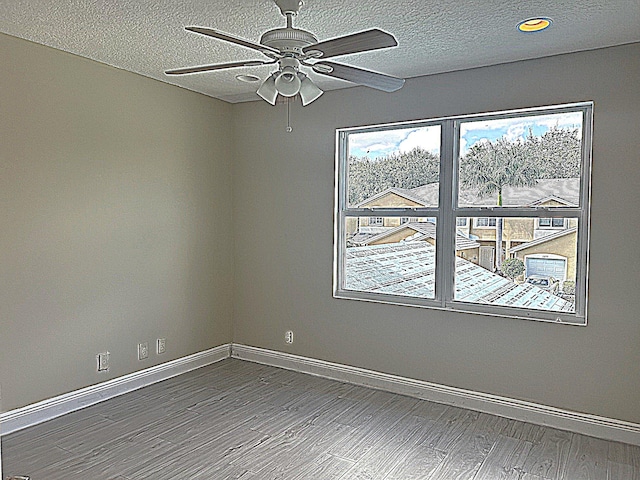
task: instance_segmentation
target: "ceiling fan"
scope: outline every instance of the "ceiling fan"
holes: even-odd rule
[[[270,104],[275,105],[278,95],[291,98],[299,94],[304,107],[318,98],[324,92],[301,70],[301,66],[308,67],[314,72],[387,92],[396,91],[404,85],[404,79],[360,68],[324,60],[337,56],[397,46],[397,42],[393,35],[378,29],[372,29],[319,42],[316,36],[310,32],[293,27],[293,20],[303,3],[301,0],[274,0],[286,20],[286,27],[269,30],[262,35],[258,44],[214,29],[202,27],[185,27],[186,30],[201,34],[256,50],[268,58],[267,60],[249,60],[168,70],[165,75],[179,75],[199,73],[233,68],[277,64],[277,69],[262,82],[256,93]]]

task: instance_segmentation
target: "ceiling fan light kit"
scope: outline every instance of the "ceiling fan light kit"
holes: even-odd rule
[[[262,84],[258,89],[256,93],[263,99],[272,105],[275,105],[278,94],[275,84],[275,80],[277,76],[277,71],[268,77]]]
[[[321,96],[324,92],[318,87],[314,84],[308,76],[299,71],[298,76],[301,80],[301,86],[299,92],[302,101],[302,105],[305,106],[312,102]]]
[[[321,96],[323,92],[308,75],[301,71],[301,66],[309,68],[316,73],[324,75],[387,92],[396,91],[404,85],[404,79],[348,65],[324,61],[327,58],[397,46],[397,41],[393,35],[378,29],[371,29],[319,42],[316,36],[310,32],[293,27],[293,19],[303,4],[302,0],[275,0],[275,3],[286,18],[286,27],[273,29],[263,33],[258,44],[214,29],[203,27],[184,27],[189,31],[232,43],[255,50],[266,56],[269,60],[251,60],[184,68],[165,71],[166,75],[183,75],[235,68],[277,64],[278,69],[270,74],[262,83],[255,93],[270,104],[275,105],[278,95],[289,98],[299,95],[304,107]]]
[[[300,91],[301,82],[297,75],[300,63],[299,61],[294,58],[288,58],[286,57],[280,61],[280,69],[275,80],[275,85],[278,92],[285,97],[293,97]]]

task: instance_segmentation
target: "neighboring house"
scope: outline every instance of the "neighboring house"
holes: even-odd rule
[[[387,244],[394,244],[399,242],[414,241],[425,241],[435,246],[436,236],[436,225],[431,222],[410,222],[402,224],[397,227],[385,230],[384,232],[361,239],[352,241],[354,245],[361,246]],[[473,261],[477,263],[480,244],[460,234],[457,234],[455,244],[457,256]]]
[[[579,199],[579,178],[567,179],[540,179],[534,187],[506,187],[503,192],[503,207],[524,205],[549,207],[578,205]],[[510,257],[514,248],[541,238],[576,228],[576,220],[552,218],[541,219],[521,218],[505,218],[503,224],[503,249],[505,258]],[[457,234],[474,241],[477,245],[477,251],[470,255],[459,255],[492,271],[495,265],[496,217],[479,217],[473,218],[459,217],[457,223]],[[437,207],[439,191],[438,183],[434,183],[411,189],[389,188],[361,202],[357,207],[368,208],[401,206],[408,207]],[[352,221],[347,227],[351,244],[362,245],[372,237],[381,236],[378,244],[386,238],[387,243],[395,241],[395,237],[383,235],[404,224],[418,223],[418,218],[390,217],[361,217]],[[478,196],[475,189],[466,189],[459,192],[459,206],[493,206],[496,202],[495,198]],[[566,256],[566,279],[574,279],[575,267],[572,274],[569,265],[575,265],[575,235],[572,248],[564,245],[562,251]],[[550,255],[557,254],[553,251],[537,253]],[[425,218],[419,222],[431,222],[435,219]],[[555,243],[548,243],[549,248],[555,247]],[[404,230],[394,233],[401,235]]]
[[[354,247],[346,249],[346,288],[355,291],[384,293],[395,295],[426,298],[435,298],[435,247],[427,241],[407,241],[405,242]],[[535,286],[528,284],[517,284],[460,257],[456,261],[455,282],[456,300],[484,304],[524,307],[534,309],[558,311],[573,311],[574,304]]]
[[[576,281],[576,257],[575,253],[577,237],[577,226],[567,229],[558,231],[512,248],[510,252],[511,256],[522,260],[525,266],[525,276],[538,275],[551,276],[562,282],[567,280]]]

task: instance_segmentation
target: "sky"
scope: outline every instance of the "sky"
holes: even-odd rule
[[[579,134],[582,121],[582,112],[577,112],[542,115],[535,116],[462,122],[460,135],[461,151],[463,155],[474,144],[478,142],[494,141],[503,137],[512,142],[523,140],[528,135],[530,128],[535,136],[540,136],[553,127],[564,128],[578,128]],[[354,133],[349,135],[349,154],[359,157],[368,157],[372,159],[394,153],[405,153],[416,147],[420,147],[435,154],[439,154],[440,140],[440,126],[435,126],[407,128],[398,127],[393,129],[370,132]]]

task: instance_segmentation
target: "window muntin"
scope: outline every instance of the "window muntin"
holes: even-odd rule
[[[586,299],[591,130],[591,103],[498,113],[482,116],[446,118],[432,121],[338,130],[336,262],[333,291],[336,297],[439,308],[477,313],[578,324],[586,324]],[[414,290],[386,292],[372,287],[360,287],[350,271],[349,281],[345,282],[346,253],[353,246],[346,234],[348,224],[364,224],[367,217],[382,216],[391,229],[395,225],[407,227],[411,222],[403,223],[409,218],[438,225],[433,250],[433,294],[419,295],[420,287],[414,284]],[[371,145],[384,144],[382,140],[427,127],[433,131],[436,125],[441,135],[441,143],[434,150],[440,153],[439,172],[436,181],[409,189],[394,186],[389,192],[377,187],[372,197],[350,205],[348,191],[359,189],[357,176],[347,176],[354,146],[367,147],[362,135],[353,143],[351,137],[366,134]],[[544,177],[525,181],[509,179],[498,189],[481,190],[482,184],[466,181],[463,175],[469,175],[469,152],[481,152],[483,143],[499,146],[508,141],[514,144],[510,168]],[[475,283],[462,276],[472,273],[490,274],[515,285],[504,285],[518,293],[537,294],[538,302],[514,301],[487,300],[499,296],[481,296],[481,282]],[[541,289],[524,273],[512,279],[506,277],[502,265],[511,263],[516,257],[533,271],[548,268],[563,273],[564,278],[554,278],[550,289]],[[557,154],[571,147],[570,164],[563,166]],[[395,242],[406,249],[407,265],[414,261],[405,240]],[[359,253],[364,256],[368,245],[358,243]],[[391,197],[389,193],[405,197],[400,201]],[[555,236],[563,238],[561,248]],[[527,232],[519,231],[526,226]]]

